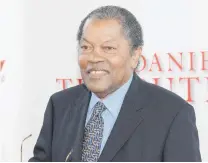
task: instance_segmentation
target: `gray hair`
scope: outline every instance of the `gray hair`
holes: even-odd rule
[[[131,47],[131,50],[134,50],[138,48],[139,47],[143,46],[143,36],[142,29],[139,23],[134,15],[130,12],[127,9],[116,6],[103,6],[94,10],[87,15],[82,21],[79,27],[79,29],[77,35],[77,41],[80,41],[82,37],[83,33],[83,28],[87,20],[91,18],[102,19],[113,19],[118,20],[121,25],[123,29],[124,35],[129,42]]]

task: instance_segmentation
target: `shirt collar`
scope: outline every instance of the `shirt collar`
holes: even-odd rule
[[[89,109],[90,109],[89,112],[91,112],[96,103],[99,101],[103,102],[105,106],[106,106],[108,110],[115,118],[117,117],[119,113],[125,96],[129,88],[133,78],[133,74],[132,74],[128,81],[124,84],[118,89],[114,92],[106,97],[107,98],[101,99],[98,97],[92,92],[92,94]]]

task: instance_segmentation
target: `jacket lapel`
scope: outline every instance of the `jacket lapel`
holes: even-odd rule
[[[76,111],[74,112],[77,112],[73,115],[74,117],[74,121],[73,119],[74,125],[78,126],[77,127],[76,137],[75,139],[73,147],[69,153],[68,159],[65,161],[81,162],[82,150],[82,145],[84,133],[85,122],[87,113],[88,107],[90,100],[91,94],[84,85],[83,85],[85,88],[82,95],[79,97],[75,103],[75,105],[73,106]]]
[[[129,89],[124,99],[124,101],[117,119],[115,124],[107,141],[104,148],[98,161],[103,162],[107,161],[111,161],[116,154],[124,144],[130,137],[138,126],[142,123],[143,119],[141,112],[143,108],[146,101],[144,101],[148,98],[146,97],[147,93],[144,87],[143,82],[135,73],[134,77]]]

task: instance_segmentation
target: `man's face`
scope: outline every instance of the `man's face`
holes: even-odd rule
[[[127,82],[130,76],[133,72],[136,67],[140,53],[141,53],[141,49],[137,50],[131,56],[130,52],[130,48],[128,40],[124,37],[121,25],[115,20],[105,20],[91,19],[86,22],[83,30],[83,34],[79,44],[79,65],[81,70],[81,74],[84,81],[89,90],[90,90],[96,94],[101,98],[103,98],[109,94],[113,92],[126,82]]]

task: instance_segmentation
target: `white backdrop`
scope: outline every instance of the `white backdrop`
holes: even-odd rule
[[[81,21],[87,13],[99,6],[104,5],[118,5],[129,9],[138,19],[143,28],[145,45],[143,55],[147,64],[145,64],[143,59],[139,70],[144,69],[139,73],[141,77],[150,82],[154,82],[154,78],[158,78],[158,84],[170,90],[170,80],[172,80],[172,90],[190,102],[195,108],[200,140],[200,145],[203,161],[208,161],[208,102],[204,102],[208,99],[208,60],[208,38],[207,0],[176,0],[172,1],[160,0],[155,1],[149,0],[140,0],[134,1],[106,0],[102,1],[94,0],[83,1],[79,0],[74,1],[66,0],[32,0],[28,1],[20,0],[0,0],[0,128],[1,132],[0,137],[0,161],[20,161],[20,151],[21,141],[30,134],[33,136],[24,142],[23,151],[23,161],[27,161],[32,155],[33,147],[36,141],[42,124],[44,111],[50,95],[55,92],[63,89],[63,78],[66,88],[78,84],[80,77],[77,61],[76,42],[76,32]],[[168,53],[172,55],[181,65],[179,69],[170,58]],[[191,79],[191,85],[189,90],[187,79],[181,78],[198,78],[196,79]],[[170,67],[172,71],[168,71]]]

